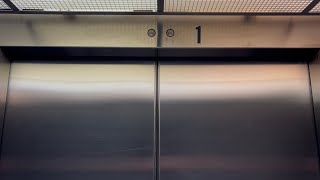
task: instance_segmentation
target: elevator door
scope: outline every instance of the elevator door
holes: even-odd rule
[[[162,61],[160,68],[160,170],[161,180],[210,180],[214,179],[225,180],[285,180],[313,180],[318,179],[318,160],[309,83],[307,64],[281,64],[229,65],[201,63],[190,64],[181,62],[170,63]]]
[[[99,64],[17,63],[12,64],[9,88],[8,102],[5,122],[1,163],[1,180],[18,180],[22,179],[43,180],[83,179],[88,180],[111,179],[150,180],[153,176],[154,92],[154,64],[146,62],[135,62],[131,63]]]

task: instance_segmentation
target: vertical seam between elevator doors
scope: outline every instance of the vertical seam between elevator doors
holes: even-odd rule
[[[155,103],[154,107],[155,109],[154,115],[155,113],[154,126],[154,139],[155,147],[154,145],[155,150],[154,155],[154,180],[160,180],[160,73],[159,50],[158,48],[162,46],[162,31],[163,27],[162,23],[159,19],[155,19],[157,20],[157,25],[156,23],[157,29],[157,41],[156,43],[157,47],[155,50],[156,55],[155,68]]]
[[[315,109],[313,95],[312,83],[311,76],[311,72],[310,65],[309,63],[307,64],[308,70],[309,86],[310,95],[311,101],[312,110],[313,122],[315,134],[316,146],[317,150],[318,164],[318,170],[320,173],[320,154],[319,143],[319,139],[318,134],[319,136],[317,129],[317,124],[316,120]]]
[[[7,86],[6,90],[7,89],[5,97],[5,104],[4,109],[3,113],[4,112],[2,117],[3,117],[2,127],[0,143],[0,161],[2,160],[3,146],[4,137],[5,125],[7,112],[7,108],[9,99],[8,97],[9,97],[10,90],[9,92],[11,77],[11,68],[12,62],[9,62],[9,66],[8,68],[9,72],[8,73]]]
[[[160,113],[159,92],[159,63],[158,58],[155,63],[155,91],[154,110],[154,180],[159,180],[160,178],[160,135]]]

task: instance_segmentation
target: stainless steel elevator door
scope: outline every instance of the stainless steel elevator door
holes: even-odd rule
[[[7,110],[5,123],[3,147],[1,163],[1,180],[18,180],[22,179],[45,180],[59,180],[68,179],[83,180],[112,179],[149,180],[153,177],[154,92],[154,63],[135,62],[131,64],[78,64],[12,63]]]
[[[252,65],[235,65],[172,63],[163,62],[160,66],[160,148],[160,172],[162,180],[210,180],[214,179],[225,180],[303,180],[318,179],[318,160],[309,84],[307,64],[274,64]]]

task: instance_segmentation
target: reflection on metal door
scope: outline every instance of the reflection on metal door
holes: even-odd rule
[[[150,180],[153,176],[153,144],[154,110],[154,63],[135,62],[131,64],[50,64],[16,63],[12,64],[4,138],[1,165],[1,180],[14,179],[33,179],[37,180],[52,179],[123,179]]]
[[[302,180],[311,179],[318,179],[318,161],[309,85],[307,65],[302,64],[298,65],[293,64],[235,65],[194,64],[181,63],[177,64],[171,63],[160,63],[160,135],[161,141],[160,171],[162,180],[210,180],[214,179],[227,180],[244,179],[248,180],[265,179],[271,180],[296,179]]]

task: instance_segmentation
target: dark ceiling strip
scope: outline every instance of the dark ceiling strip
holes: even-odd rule
[[[17,12],[20,10],[9,0],[3,0],[11,9],[12,11]]]
[[[303,13],[307,13],[311,11],[320,1],[320,0],[313,0],[303,11]]]

